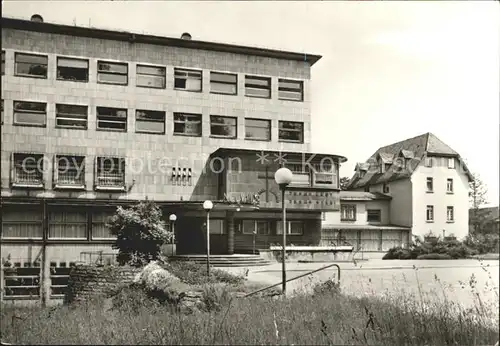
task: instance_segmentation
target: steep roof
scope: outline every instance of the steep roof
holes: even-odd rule
[[[443,156],[456,157],[471,179],[472,178],[467,168],[456,151],[443,142],[432,133],[429,132],[424,134],[385,146],[381,147],[366,161],[365,165],[369,165],[369,168],[363,176],[356,173],[351,179],[347,188],[352,189],[360,188],[371,185],[379,184],[401,179],[409,178],[420,163],[426,156]],[[385,163],[392,163],[391,167],[382,173],[379,170],[379,159]],[[403,164],[405,159],[407,164]]]

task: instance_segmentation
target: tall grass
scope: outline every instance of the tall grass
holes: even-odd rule
[[[443,298],[440,302],[420,291],[410,294],[404,290],[396,294],[392,292],[374,292],[364,297],[351,297],[332,291],[314,295],[299,294],[287,299],[253,298],[230,299],[223,285],[205,285],[205,299],[215,307],[211,312],[202,312],[190,315],[176,313],[173,309],[160,305],[140,293],[131,291],[122,298],[118,309],[104,309],[101,300],[71,307],[63,306],[50,308],[2,309],[1,334],[2,341],[18,344],[229,344],[249,344],[253,345],[268,344],[299,345],[303,344],[334,345],[494,345],[498,339],[498,302],[487,304],[479,299],[475,309],[463,307],[446,295],[447,287],[434,278],[440,285]],[[477,290],[473,278],[465,284],[472,291]]]

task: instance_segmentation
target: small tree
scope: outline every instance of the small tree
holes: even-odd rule
[[[350,181],[350,178],[348,177],[341,177],[340,180],[340,189],[342,190],[346,190],[348,185]]]
[[[145,200],[129,208],[118,207],[115,215],[109,221],[107,225],[113,235],[117,237],[113,248],[118,249],[117,261],[121,265],[127,264],[138,267],[143,266],[153,260],[161,259],[161,246],[165,243],[170,241],[172,237],[172,232],[165,227],[165,223],[162,218],[162,213],[160,209],[154,202]]]
[[[486,202],[487,187],[480,178],[478,174],[473,174],[473,178],[469,185],[469,198],[470,206],[472,211],[471,214],[470,223],[473,228],[473,233],[477,234],[480,231],[483,217],[479,209],[483,206]]]

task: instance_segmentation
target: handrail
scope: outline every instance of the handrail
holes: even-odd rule
[[[337,267],[338,280],[340,283],[340,271],[341,273],[340,266],[337,264],[332,264],[325,266],[309,272],[287,280],[285,281],[288,282],[304,277],[323,270],[333,267]],[[266,290],[272,288],[282,285],[283,282],[279,282],[279,283],[263,288],[260,289],[247,294],[242,298],[244,298],[248,297]]]

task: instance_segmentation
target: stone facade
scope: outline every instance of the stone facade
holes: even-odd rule
[[[122,287],[133,283],[135,276],[141,272],[141,268],[136,268],[124,266],[102,266],[102,267],[91,265],[78,265],[70,271],[70,276],[66,293],[64,298],[65,303],[70,303],[86,301],[95,297],[106,296]]]

